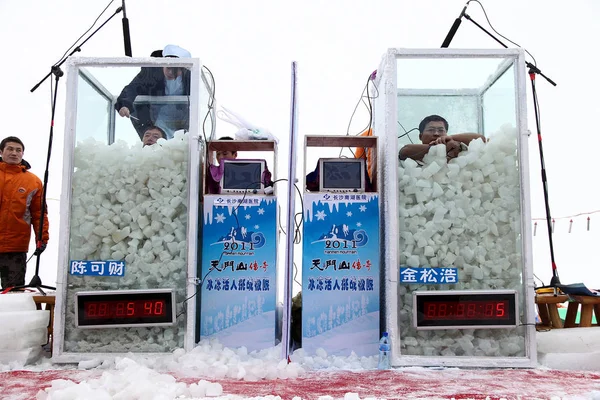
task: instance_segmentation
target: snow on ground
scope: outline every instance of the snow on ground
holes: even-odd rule
[[[217,340],[203,341],[189,354],[179,349],[170,354],[152,357],[142,357],[130,353],[112,360],[94,359],[75,365],[53,365],[46,356],[33,365],[24,367],[17,365],[0,365],[0,371],[13,371],[0,374],[0,398],[14,400],[29,399],[26,390],[33,391],[36,400],[175,399],[279,399],[309,398],[353,400],[371,398],[401,398],[406,399],[431,398],[532,399],[600,399],[600,373],[587,371],[600,371],[600,327],[541,331],[537,335],[540,368],[532,370],[464,370],[453,368],[436,369],[416,367],[387,371],[375,371],[376,357],[329,357],[323,350],[310,357],[300,350],[292,353],[290,365],[281,359],[281,346],[257,352],[248,352],[245,348],[235,349],[224,348]]]
[[[389,371],[376,371],[377,357],[328,355],[322,348],[308,354],[303,348],[290,355],[290,362],[281,358],[281,345],[253,352],[243,347],[233,349],[226,347],[215,338],[203,340],[190,353],[178,348],[170,353],[148,355],[115,353],[112,358],[96,358],[92,355],[77,365],[53,364],[46,352],[36,363],[25,365],[27,357],[9,357],[16,351],[40,350],[42,341],[27,321],[9,317],[13,314],[6,309],[16,308],[26,315],[32,313],[46,318],[39,321],[44,332],[48,323],[47,312],[36,311],[31,296],[3,296],[0,305],[0,317],[4,339],[0,344],[0,379],[0,399],[15,400],[29,399],[44,400],[131,400],[201,399],[206,398],[233,399],[336,399],[355,400],[369,398],[392,398],[415,399],[421,398],[460,399],[472,398],[509,399],[525,398],[562,399],[600,399],[600,327],[563,329],[536,332],[539,367],[535,369],[515,369],[401,368]],[[14,360],[3,364],[2,359]]]

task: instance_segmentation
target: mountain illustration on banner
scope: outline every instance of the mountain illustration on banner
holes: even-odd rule
[[[226,235],[220,237],[216,242],[212,243],[212,245],[216,244],[225,243],[225,242],[229,243],[252,244],[254,249],[260,248],[264,246],[266,242],[265,235],[261,232],[254,232],[252,231],[248,232],[247,228],[242,226],[238,228],[232,226],[230,230]]]
[[[346,242],[352,242],[354,247],[361,247],[367,244],[368,240],[368,235],[364,229],[350,229],[348,225],[344,224],[340,224],[338,225],[333,225],[330,231],[322,234],[318,239],[312,242],[313,243],[335,240]]]

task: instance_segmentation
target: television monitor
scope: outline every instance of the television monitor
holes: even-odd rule
[[[321,158],[319,161],[319,190],[326,192],[365,192],[365,160],[362,158],[355,159],[351,158]]]
[[[264,193],[264,184],[262,179],[266,164],[265,160],[237,159],[226,159],[220,161],[223,165],[223,176],[221,182],[221,193],[243,193],[247,191],[251,193]]]

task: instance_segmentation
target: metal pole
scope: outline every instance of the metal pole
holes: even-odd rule
[[[288,359],[289,355],[291,311],[292,299],[293,276],[294,260],[294,242],[295,236],[292,232],[295,224],[295,204],[296,160],[297,120],[297,63],[293,61],[291,71],[291,95],[290,118],[290,134],[288,160],[289,160],[288,171],[288,186],[287,195],[288,205],[286,245],[285,266],[284,297],[284,303],[282,317],[282,358]]]

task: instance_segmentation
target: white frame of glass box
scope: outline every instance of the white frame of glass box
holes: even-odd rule
[[[397,58],[431,59],[436,58],[509,58],[513,60],[507,65],[501,64],[495,74],[491,75],[481,88],[487,89],[510,65],[514,65],[517,133],[517,144],[519,152],[520,174],[521,239],[523,290],[525,297],[523,314],[525,319],[525,357],[460,357],[418,356],[402,355],[401,348],[398,315],[399,242],[398,234],[399,224],[397,218],[382,218],[381,235],[387,238],[382,244],[382,261],[385,274],[385,288],[382,310],[385,317],[383,324],[389,333],[392,342],[391,363],[393,367],[408,366],[506,367],[519,367],[526,368],[535,367],[537,363],[533,269],[530,221],[531,217],[529,188],[528,135],[526,107],[526,87],[525,58],[523,49],[505,49],[501,50],[483,49],[411,49],[391,48],[383,57],[374,83],[380,92],[374,103],[374,132],[380,138],[379,155],[381,162],[381,181],[387,183],[380,189],[383,197],[381,215],[398,216],[398,205],[397,200],[398,184],[397,102],[399,90],[397,83]],[[470,95],[473,91],[464,91]],[[416,90],[409,90],[413,95]],[[427,94],[434,93],[429,89]]]
[[[187,169],[188,187],[188,224],[186,233],[188,238],[187,259],[186,300],[196,292],[197,244],[193,245],[197,239],[200,160],[204,140],[199,133],[200,90],[206,90],[208,96],[212,96],[204,80],[204,85],[200,85],[200,81],[202,64],[199,59],[157,58],[152,57],[136,58],[94,58],[74,57],[68,59],[66,66],[67,88],[65,112],[65,126],[62,185],[60,212],[60,237],[58,249],[57,284],[52,362],[71,363],[97,358],[108,359],[123,355],[123,353],[80,353],[64,351],[64,335],[66,311],[67,278],[68,274],[71,206],[71,192],[74,156],[77,113],[77,101],[79,69],[83,67],[138,67],[155,65],[159,66],[170,65],[177,67],[189,68],[191,72],[190,114]],[[184,350],[189,351],[195,347],[196,301],[186,301],[186,324],[184,342]],[[168,353],[135,353],[144,356],[155,356]]]

